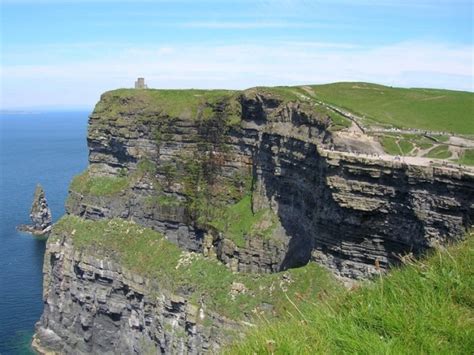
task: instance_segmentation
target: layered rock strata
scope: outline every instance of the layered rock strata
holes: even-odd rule
[[[210,98],[201,92],[182,93],[191,104],[179,101],[179,109],[163,100],[159,91],[117,91],[104,94],[89,121],[89,169],[72,183],[67,206],[67,213],[93,220],[115,218],[127,219],[160,232],[182,249],[201,253],[210,258],[217,258],[235,272],[269,273],[304,265],[313,259],[343,277],[365,278],[398,262],[400,256],[409,253],[417,255],[434,246],[459,239],[474,221],[474,175],[472,171],[428,164],[411,165],[394,159],[380,159],[377,154],[379,147],[354,135],[346,146],[335,129],[332,114],[318,105],[286,99],[258,88],[239,93],[227,93]],[[76,253],[72,241],[65,236],[60,242],[49,243],[45,264],[45,310],[36,335],[36,344],[40,347],[66,352],[108,352],[112,343],[123,353],[163,352],[172,353],[198,353],[218,348],[222,338],[217,329],[229,323],[214,314],[210,328],[204,328],[195,321],[196,305],[188,309],[185,300],[179,302],[155,285],[160,280],[143,280],[107,260]],[[244,210],[231,208],[250,196],[250,222],[244,226]],[[170,323],[184,336],[178,340],[166,324]]]
[[[38,323],[33,346],[40,352],[49,352],[73,354],[139,354],[148,353],[193,354],[211,351],[215,352],[229,339],[229,335],[238,328],[238,324],[204,308],[190,303],[183,297],[169,292],[161,286],[160,280],[151,280],[130,271],[110,259],[106,260],[98,255],[77,253],[72,236],[62,235],[55,235],[48,245],[44,266],[44,296],[45,308],[40,322]]]
[[[113,93],[104,94],[100,108],[91,115],[89,128],[90,172],[91,176],[117,176],[125,170],[130,175],[144,159],[148,159],[158,168],[153,177],[143,176],[126,189],[112,196],[96,196],[71,190],[67,212],[92,219],[118,217],[131,219],[162,232],[181,247],[193,251],[202,251],[204,235],[211,232],[218,257],[238,271],[270,272],[304,264],[311,259],[317,260],[345,277],[365,277],[373,273],[375,262],[383,268],[397,261],[398,254],[411,253],[419,254],[435,243],[458,238],[473,222],[474,181],[472,171],[435,166],[411,165],[395,160],[387,161],[376,158],[377,147],[361,145],[367,154],[352,154],[334,149],[331,115],[305,103],[286,102],[271,95],[251,90],[239,96],[239,122],[231,126],[226,125],[227,114],[225,103],[213,107],[211,119],[163,116],[159,111],[146,111],[146,104],[130,112],[126,111],[104,120],[103,115],[116,99]],[[191,211],[189,202],[195,192],[186,185],[198,183],[187,181],[189,160],[205,165],[212,159],[216,163],[214,181],[202,180],[211,187],[212,198],[226,204],[235,203],[242,194],[218,196],[216,190],[245,189],[241,178],[251,174],[252,211],[269,207],[278,217],[279,225],[271,239],[247,238],[246,244],[238,246],[221,231],[216,233],[207,223],[199,223],[201,211]],[[149,203],[158,190],[174,203]],[[174,173],[171,177],[165,172],[171,168]]]

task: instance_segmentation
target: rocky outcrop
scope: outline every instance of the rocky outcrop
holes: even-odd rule
[[[30,212],[31,225],[22,225],[18,227],[19,230],[37,235],[47,235],[51,232],[52,220],[51,210],[49,209],[44,190],[39,183],[36,187]]]
[[[161,287],[160,280],[151,280],[126,269],[121,265],[93,253],[83,254],[78,251],[71,236],[63,235],[53,235],[48,242],[44,266],[44,296],[45,308],[41,319],[37,326],[33,345],[39,353],[52,352],[74,354],[141,354],[145,353],[194,354],[211,351],[215,352],[240,328],[239,324],[209,311],[204,306],[194,305],[182,296],[170,293]]]

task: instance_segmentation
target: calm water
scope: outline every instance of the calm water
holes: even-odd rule
[[[41,240],[15,230],[17,225],[29,222],[29,211],[36,183],[42,183],[55,221],[64,213],[64,204],[69,183],[72,177],[82,171],[87,165],[86,129],[88,112],[55,112],[51,113],[25,114],[20,115],[0,114],[0,354],[30,354],[29,346],[35,323],[40,317],[42,310],[42,266],[45,242]]]

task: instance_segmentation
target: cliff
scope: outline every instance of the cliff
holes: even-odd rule
[[[192,354],[207,352],[217,352],[226,342],[239,337],[242,331],[252,326],[255,316],[264,316],[271,319],[287,310],[286,294],[298,294],[316,300],[322,295],[328,296],[338,289],[337,283],[321,268],[312,262],[304,269],[295,269],[287,272],[260,275],[233,273],[214,258],[207,258],[200,254],[183,251],[155,231],[121,219],[90,221],[73,216],[65,216],[55,226],[49,239],[44,266],[44,311],[36,330],[33,345],[40,353],[109,354],[175,353]]]
[[[360,146],[366,154],[353,154],[335,149],[335,139],[340,150],[341,144],[330,112],[305,102],[293,101],[262,89],[246,91],[242,94],[230,92],[208,94],[204,101],[192,101],[206,93],[183,92],[185,104],[176,102],[171,116],[158,105],[162,99],[172,106],[173,100],[160,93],[111,92],[104,95],[90,119],[89,131],[90,163],[88,171],[73,182],[67,207],[69,213],[92,219],[120,217],[127,218],[166,234],[167,238],[186,250],[201,252],[209,239],[204,236],[210,234],[218,257],[238,271],[272,272],[307,263],[312,258],[326,264],[344,276],[365,277],[372,271],[376,259],[383,269],[396,262],[396,254],[411,252],[418,254],[438,242],[442,243],[461,235],[473,220],[473,171],[427,164],[411,165],[395,159],[383,160],[372,154],[377,149],[362,139]],[[240,201],[251,194],[250,210],[254,213],[263,210],[270,230],[256,231],[251,236],[231,232],[224,221],[226,206]],[[102,184],[110,184],[110,191],[93,191]]]
[[[202,254],[204,259],[222,263],[231,275],[273,273],[316,261],[343,277],[364,278],[398,263],[400,256],[409,253],[417,255],[434,246],[459,239],[474,220],[474,173],[470,170],[426,160],[408,162],[380,155],[380,146],[368,137],[348,133],[350,121],[325,107],[285,90],[258,88],[242,92],[222,91],[200,91],[120,90],[104,93],[89,120],[89,169],[72,182],[67,205],[68,214],[95,221],[117,218],[129,220],[163,234],[168,241],[182,250]],[[45,311],[38,327],[37,341],[42,344],[61,343],[63,351],[103,352],[112,344],[127,352],[143,352],[148,345],[155,352],[201,352],[218,347],[223,337],[188,323],[183,301],[179,307],[171,305],[173,299],[159,295],[160,301],[148,300],[160,282],[160,274],[149,276],[146,287],[133,280],[142,274],[123,271],[121,262],[109,263],[109,254],[92,260],[87,251],[78,254],[73,235],[64,234],[49,241],[45,267]],[[162,318],[177,319],[185,340],[178,343],[164,325]],[[222,309],[216,309],[211,324],[229,324],[233,330],[239,327],[220,318]],[[89,335],[102,330],[106,331],[107,344],[89,340]],[[150,320],[154,328],[132,326],[137,317]],[[106,309],[114,306],[115,299],[123,306],[118,318]],[[87,320],[83,326],[65,314],[79,314]],[[227,293],[243,288],[231,283],[223,286]],[[126,344],[121,339],[131,332],[136,340]],[[163,288],[189,301],[191,295]],[[104,301],[97,297],[100,291],[108,295]],[[102,309],[106,317],[98,316],[97,309]],[[104,230],[95,230],[99,239]],[[106,286],[101,278],[108,273]],[[143,312],[152,309],[150,318]]]

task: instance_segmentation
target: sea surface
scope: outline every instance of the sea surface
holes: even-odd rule
[[[15,230],[17,225],[29,223],[29,212],[36,183],[42,184],[55,222],[64,214],[64,206],[69,184],[73,176],[85,169],[87,165],[87,152],[86,137],[88,112],[43,112],[27,114],[0,114],[0,354],[31,354],[30,344],[35,324],[39,319],[42,312],[42,264],[46,241]]]

